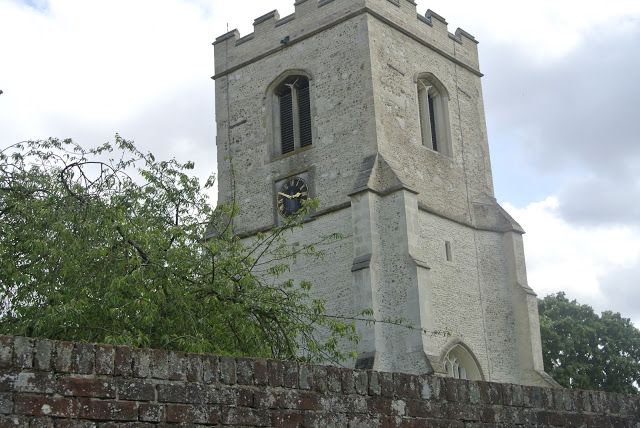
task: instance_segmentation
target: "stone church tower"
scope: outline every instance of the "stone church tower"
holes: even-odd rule
[[[462,29],[449,34],[445,19],[429,10],[425,16],[417,15],[414,0],[296,0],[294,14],[281,18],[276,10],[254,20],[254,32],[241,38],[234,30],[215,40],[215,68],[219,201],[230,201],[234,195],[242,210],[235,223],[237,232],[248,235],[274,227],[306,197],[319,198],[321,204],[292,242],[303,244],[335,231],[348,237],[332,244],[322,262],[294,265],[293,275],[313,281],[316,293],[328,299],[328,313],[353,316],[370,307],[378,320],[402,319],[425,330],[413,330],[387,323],[358,326],[362,336],[355,367],[416,373],[435,371],[444,376],[546,386],[552,382],[543,370],[536,295],[527,284],[521,227],[497,204],[494,194],[484,113],[476,39]]]

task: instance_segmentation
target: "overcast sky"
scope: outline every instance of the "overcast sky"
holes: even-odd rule
[[[538,0],[534,1],[418,0],[418,11],[424,13],[428,7],[448,19],[450,32],[459,26],[478,38],[487,118],[497,198],[527,230],[525,238],[530,285],[542,296],[560,290],[598,310],[617,310],[640,326],[640,95],[640,1]],[[2,147],[21,140],[50,137],[70,137],[87,146],[112,140],[115,132],[162,157],[196,161],[198,175],[203,177],[216,170],[212,40],[229,29],[238,28],[243,36],[251,31],[253,19],[277,7],[282,17],[293,12],[293,0],[0,0],[0,109],[0,143]]]

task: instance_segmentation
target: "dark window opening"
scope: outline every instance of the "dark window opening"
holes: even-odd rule
[[[428,101],[430,121],[430,127],[432,144],[433,150],[438,151],[437,137],[436,132],[436,122],[435,118],[434,99],[431,95],[428,95]]]
[[[288,78],[277,87],[274,94],[278,97],[279,118],[279,133],[281,154],[290,153],[300,148],[312,145],[312,130],[310,96],[309,80],[305,76],[295,75]]]
[[[448,94],[445,87],[433,76],[429,73],[425,73],[425,77],[421,78],[417,80],[417,95],[420,130],[422,145],[432,150],[450,157],[452,156],[449,125],[448,104]]]
[[[279,102],[280,100],[280,120],[281,142],[281,150],[283,154],[293,151],[295,147],[294,126],[292,95],[290,91],[288,93],[280,95]]]
[[[312,144],[311,115],[310,106],[310,95],[308,81],[306,81],[306,87],[301,87],[298,91],[298,104],[299,114],[300,136],[300,146],[303,147],[308,146]]]

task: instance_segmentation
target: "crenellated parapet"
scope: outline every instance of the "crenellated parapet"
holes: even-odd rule
[[[476,74],[480,75],[477,51],[477,41],[471,34],[459,28],[453,33],[449,33],[447,21],[441,16],[429,9],[424,16],[417,14],[417,4],[412,0],[295,0],[295,12],[282,18],[275,9],[255,19],[253,32],[242,37],[236,29],[219,36],[215,41],[216,77],[223,75],[244,65],[304,40],[326,29],[365,14],[381,21],[463,66]]]

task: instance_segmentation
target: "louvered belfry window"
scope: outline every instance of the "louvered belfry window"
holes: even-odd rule
[[[311,114],[309,81],[305,76],[296,75],[289,77],[277,87],[275,93],[278,98],[279,118],[279,133],[281,154],[289,153],[312,144],[312,133]]]
[[[281,142],[282,154],[293,151],[295,147],[294,124],[292,93],[290,89],[286,88],[288,91],[280,96],[280,120]]]
[[[452,153],[451,149],[450,136],[448,117],[448,94],[445,87],[430,73],[424,73],[424,77],[417,79],[418,92],[417,96],[422,143],[425,147],[450,157]]]

